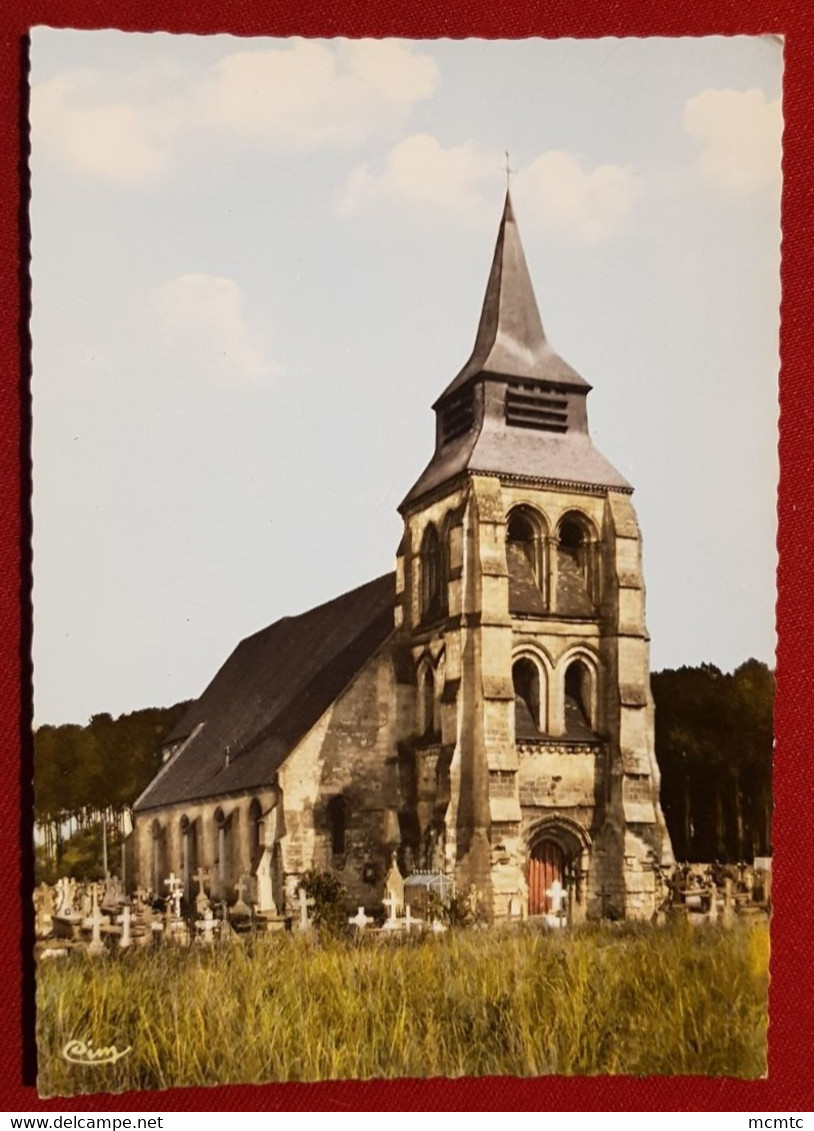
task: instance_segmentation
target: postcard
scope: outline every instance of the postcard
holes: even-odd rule
[[[758,1080],[766,1076],[771,903],[783,40],[776,36],[491,40],[242,38],[39,28],[32,31],[30,95],[34,813],[37,1084],[42,1097],[246,1084],[433,1077],[688,1076]]]

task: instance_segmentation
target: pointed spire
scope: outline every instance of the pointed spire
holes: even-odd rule
[[[546,338],[521,242],[510,195],[507,190],[498,236],[472,355],[443,395],[447,395],[481,372],[523,379],[544,380],[585,390],[589,388],[588,383],[554,352]]]

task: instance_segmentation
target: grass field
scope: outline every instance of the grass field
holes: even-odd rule
[[[225,1083],[411,1076],[586,1074],[694,1074],[758,1077],[765,1073],[769,940],[766,924],[732,930],[624,925],[590,926],[560,935],[524,930],[449,931],[448,935],[388,943],[366,938],[358,943],[277,935],[215,948],[140,950],[93,959],[79,953],[38,967],[39,1090],[43,1095]],[[68,1064],[62,1052],[71,1039],[132,1050],[114,1064],[87,1066]]]

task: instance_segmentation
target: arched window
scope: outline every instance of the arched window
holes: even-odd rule
[[[592,675],[587,665],[582,660],[574,660],[566,669],[564,683],[564,712],[565,732],[567,736],[577,738],[587,738],[593,736],[592,717]]]
[[[218,806],[214,813],[214,819],[217,829],[217,856],[216,863],[219,881],[219,897],[224,900],[231,891],[234,880],[234,813],[226,814],[222,807]]]
[[[331,843],[331,849],[334,855],[344,855],[346,848],[346,841],[348,810],[348,804],[345,798],[340,795],[334,797],[329,801],[326,809],[328,825]]]
[[[541,732],[541,694],[539,669],[533,660],[526,656],[515,661],[512,668],[512,673],[515,697],[515,731],[517,740],[527,737],[538,737]]]
[[[427,662],[421,668],[419,678],[419,706],[418,733],[422,736],[429,736],[435,732],[435,680],[432,666]]]
[[[511,611],[527,614],[545,612],[547,608],[546,557],[545,525],[540,515],[533,508],[522,505],[512,509],[507,520],[506,535],[507,563],[509,575],[509,602]]]
[[[164,882],[166,878],[165,841],[164,828],[156,817],[152,823],[151,829],[152,841],[152,883],[154,896],[162,897],[165,892]]]
[[[180,820],[182,859],[182,878],[184,886],[185,898],[190,901],[194,896],[193,884],[193,878],[198,866],[196,823],[185,813]]]
[[[596,543],[590,524],[585,517],[574,511],[564,516],[559,526],[557,545],[557,613],[573,616],[591,616],[595,613],[598,589],[598,579],[596,565]]]
[[[422,539],[420,558],[420,598],[421,620],[426,621],[442,616],[446,609],[445,591],[446,585],[442,545],[436,528],[432,523],[427,526]]]
[[[264,825],[262,807],[258,798],[253,798],[250,804],[248,813],[249,821],[249,854],[252,870],[255,870],[263,850],[263,833]]]

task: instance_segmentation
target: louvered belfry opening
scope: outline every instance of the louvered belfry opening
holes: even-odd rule
[[[474,388],[470,385],[462,388],[450,395],[444,403],[439,408],[441,428],[441,443],[445,445],[468,432],[475,424]]]
[[[566,396],[552,387],[528,382],[512,382],[507,385],[506,396],[506,423],[510,426],[527,428],[554,433],[563,434],[568,431],[568,401]]]

